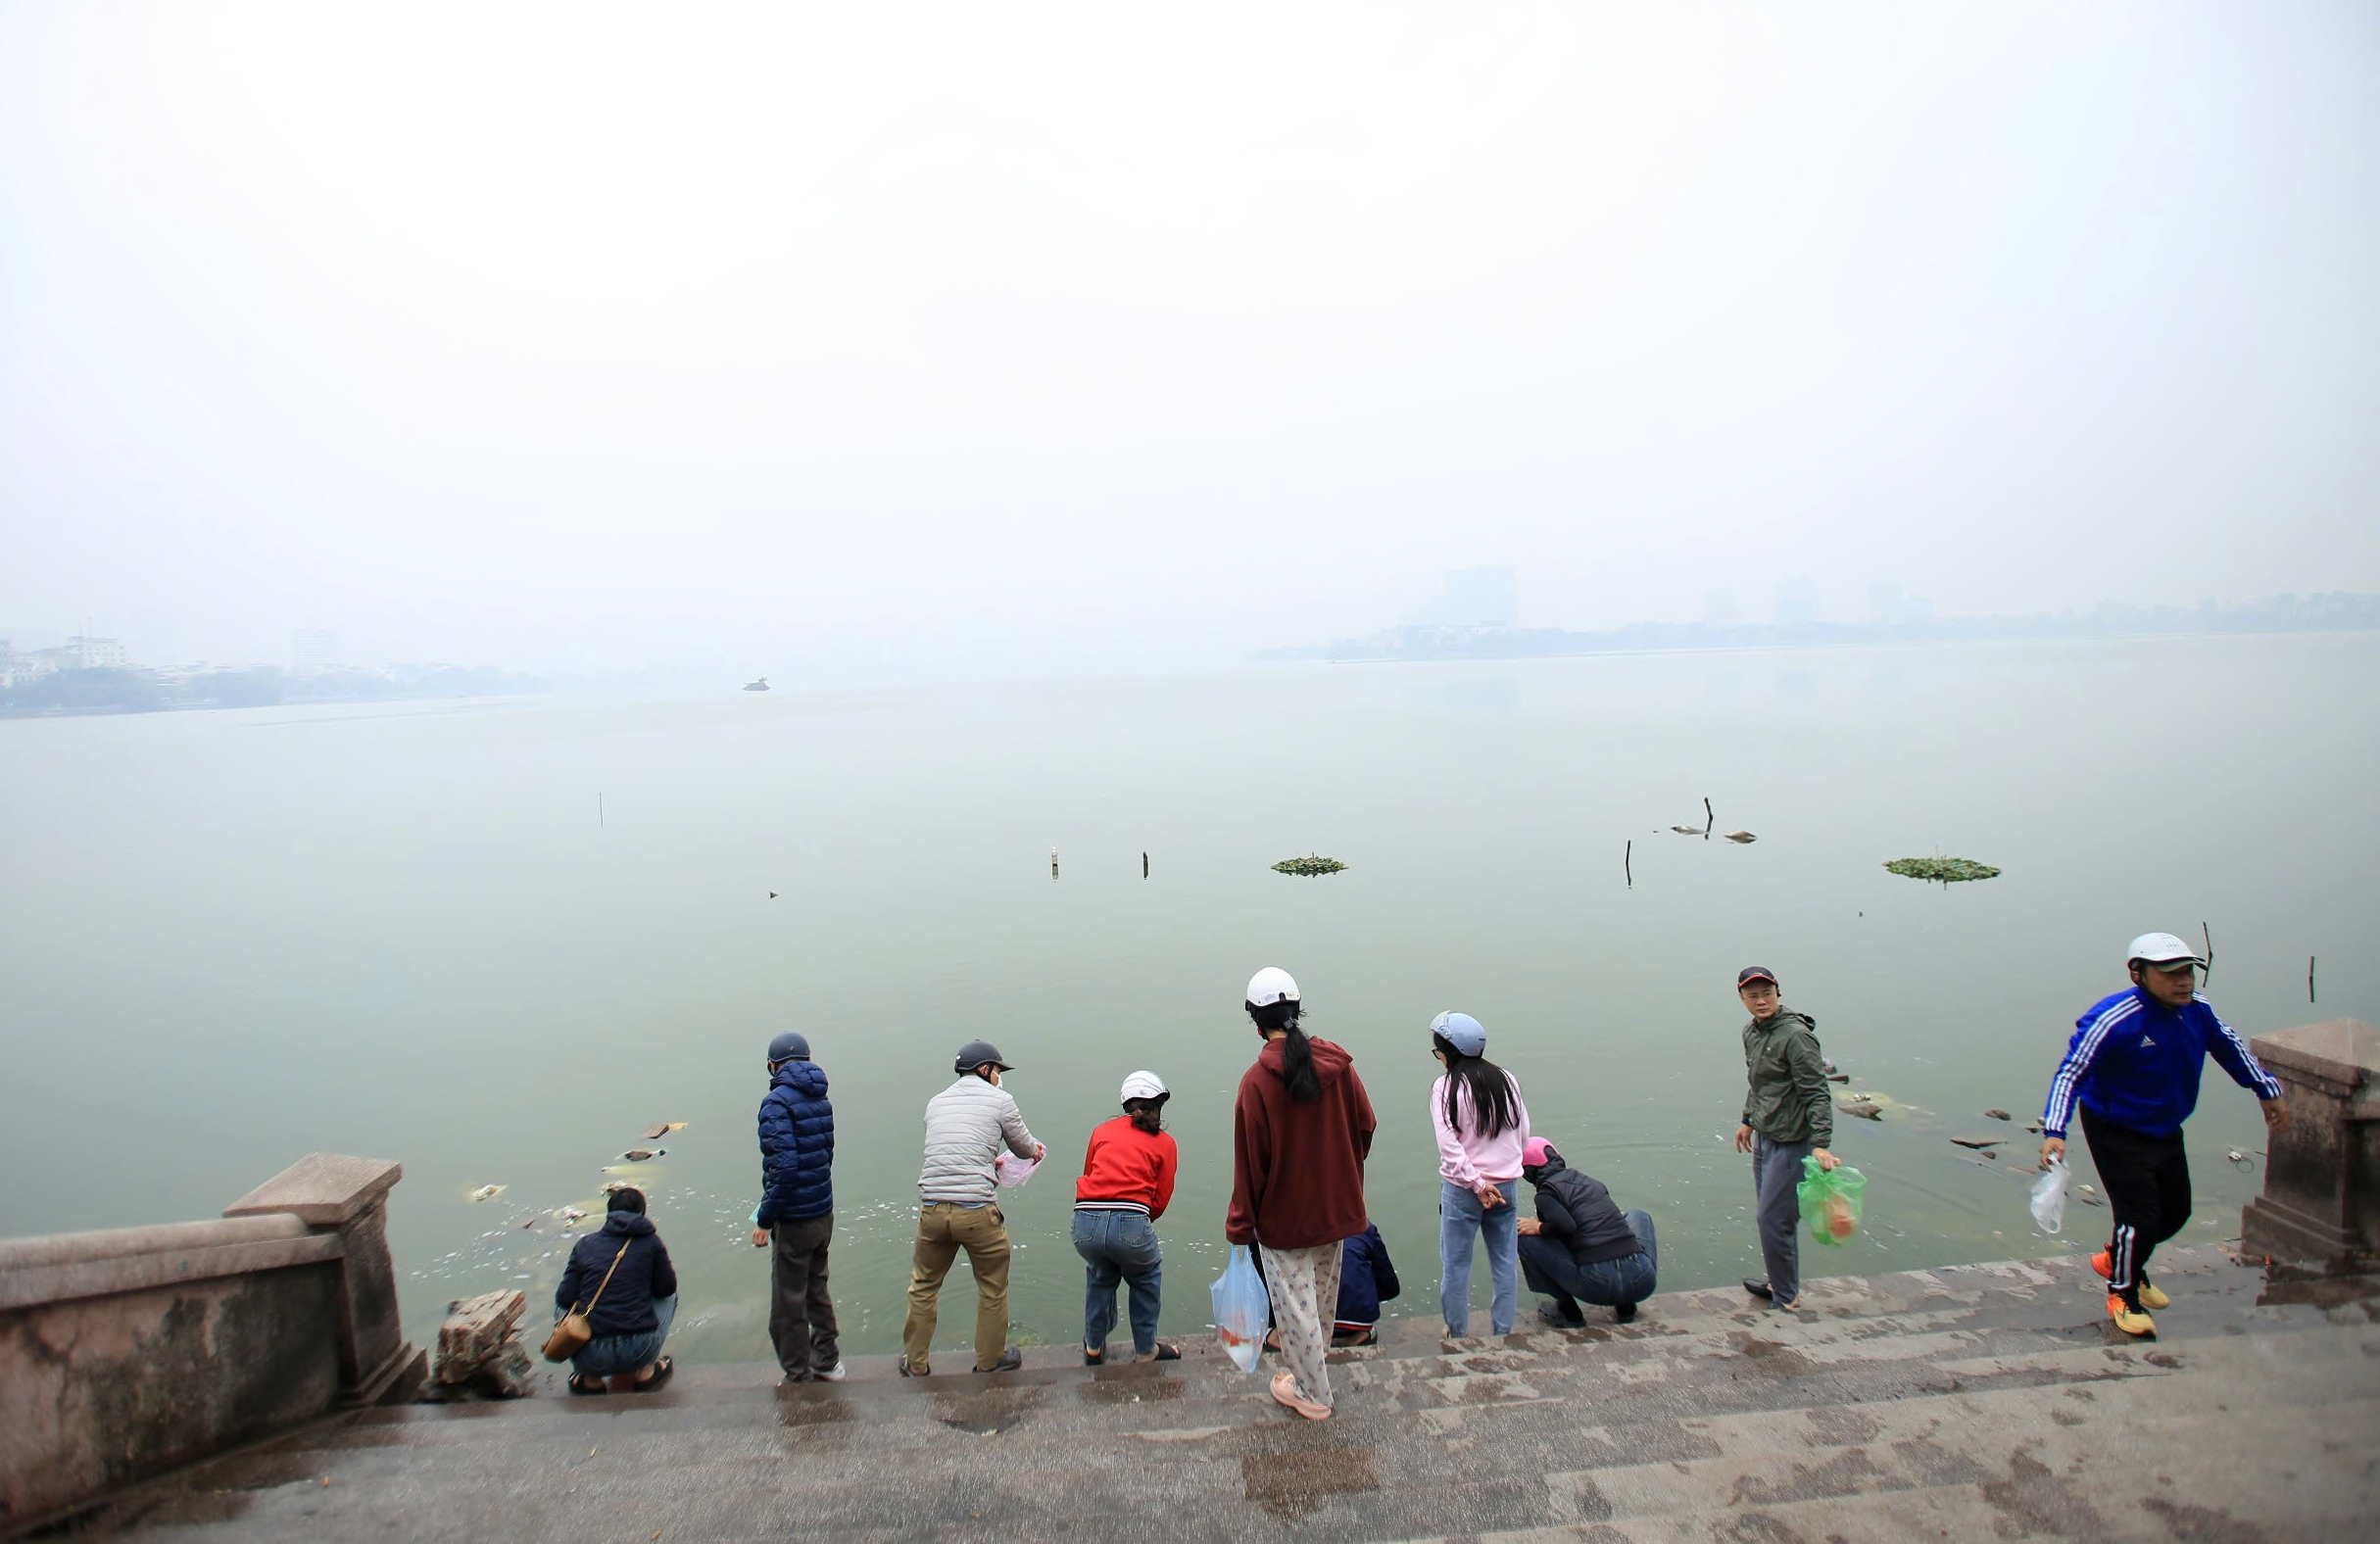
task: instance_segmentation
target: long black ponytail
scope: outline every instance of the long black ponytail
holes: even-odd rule
[[[1447,1126],[1458,1133],[1463,1129],[1457,1109],[1458,1093],[1467,1091],[1478,1122],[1478,1135],[1490,1139],[1518,1127],[1520,1120],[1516,1087],[1508,1072],[1483,1056],[1466,1056],[1443,1036],[1433,1032],[1433,1044],[1444,1055],[1447,1068],[1445,1102]]]
[[[1296,1103],[1315,1103],[1321,1098],[1321,1081],[1313,1066],[1311,1041],[1299,1026],[1300,1003],[1291,998],[1266,1005],[1244,1004],[1259,1033],[1269,1038],[1275,1032],[1286,1032],[1283,1042],[1284,1080],[1290,1099]]]

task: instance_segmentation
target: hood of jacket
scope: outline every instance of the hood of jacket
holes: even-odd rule
[[[601,1231],[605,1234],[626,1238],[640,1237],[654,1234],[657,1231],[650,1218],[644,1214],[620,1211],[612,1211],[607,1214],[605,1225]]]
[[[1536,1165],[1524,1165],[1523,1176],[1531,1184],[1542,1184],[1554,1175],[1566,1169],[1567,1165],[1557,1150],[1549,1152],[1546,1163]]]
[[[1328,1088],[1342,1076],[1352,1064],[1352,1056],[1333,1042],[1308,1037],[1312,1052],[1312,1064],[1322,1087]],[[1286,1085],[1286,1050],[1287,1037],[1279,1039],[1267,1039],[1260,1053],[1257,1064]]]
[[[1744,1028],[1744,1034],[1748,1041],[1752,1037],[1772,1035],[1796,1023],[1815,1034],[1816,1022],[1814,1018],[1796,1010],[1780,1007],[1778,1012],[1766,1021],[1748,1020]]]
[[[807,1060],[789,1060],[779,1067],[772,1080],[772,1086],[789,1088],[806,1098],[814,1099],[825,1095],[828,1089],[828,1081],[824,1072],[815,1062]]]

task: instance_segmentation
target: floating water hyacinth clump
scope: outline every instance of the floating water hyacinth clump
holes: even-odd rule
[[[1282,860],[1272,865],[1273,871],[1285,874],[1304,876],[1320,876],[1341,871],[1348,866],[1336,860],[1309,853],[1305,856]]]
[[[1938,857],[1907,858],[1885,862],[1882,866],[1896,875],[1945,884],[1985,880],[1999,876],[2002,871],[1998,868],[1968,859]]]

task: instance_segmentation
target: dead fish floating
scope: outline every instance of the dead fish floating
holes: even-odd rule
[[[614,1180],[606,1182],[602,1187],[601,1194],[609,1195],[633,1187],[626,1180]]]
[[[474,1203],[488,1201],[502,1194],[507,1187],[502,1184],[487,1184],[468,1192],[467,1199]]]
[[[1850,1081],[1848,1073],[1827,1073],[1824,1078],[1830,1083],[1847,1085]]]
[[[667,1135],[670,1129],[668,1123],[661,1123],[652,1127],[643,1134],[647,1140],[658,1139]]]
[[[1702,836],[1707,835],[1707,828],[1692,827],[1685,825],[1674,825],[1670,829],[1675,833],[1696,836]]]
[[[527,1229],[534,1226],[540,1218],[534,1213],[513,1222],[512,1226],[518,1229]]]
[[[1954,1137],[1949,1138],[1953,1143],[1962,1147],[1982,1152],[1991,1157],[1990,1149],[2002,1144],[2007,1139],[2001,1138]]]
[[[1881,1106],[1865,1100],[1839,1104],[1838,1109],[1846,1115],[1868,1120],[1881,1122]]]
[[[2007,1122],[2013,1119],[2010,1113],[2006,1110],[1994,1108],[1982,1112],[1985,1118]]]
[[[1739,830],[1724,834],[1724,840],[1741,844],[1749,844],[1758,840],[1754,833]]]
[[[553,1215],[558,1219],[566,1223],[576,1223],[584,1220],[588,1214],[583,1210],[570,1205],[556,1210]]]
[[[619,1156],[627,1162],[644,1162],[665,1154],[665,1149],[631,1148],[625,1151]]]

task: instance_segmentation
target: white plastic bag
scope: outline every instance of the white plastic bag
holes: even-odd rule
[[[2070,1172],[2063,1158],[2053,1157],[2030,1190],[2030,1208],[2036,1223],[2045,1233],[2055,1234],[2061,1231],[2065,1209]]]
[[[1234,1246],[1226,1272],[1211,1284],[1211,1301],[1218,1336],[1227,1354],[1244,1374],[1256,1372],[1265,1337],[1271,1324],[1269,1296],[1263,1279],[1250,1257],[1246,1246]]]
[[[1023,1185],[1038,1169],[1041,1160],[1019,1159],[1007,1151],[996,1155],[995,1166],[996,1182],[1003,1187],[1015,1187]]]

